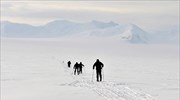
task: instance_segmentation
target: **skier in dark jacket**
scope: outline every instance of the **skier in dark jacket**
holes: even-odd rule
[[[77,72],[78,75],[78,69],[79,65],[77,61],[74,66],[74,74],[75,76]]]
[[[67,62],[69,69],[71,66],[71,62],[69,61]]]
[[[81,61],[79,64],[79,71],[78,69],[80,75],[81,73],[82,75],[82,67],[84,66]]]
[[[97,59],[93,66],[93,71],[96,66],[96,71],[97,79],[98,83],[100,81],[102,81],[102,72],[101,74],[102,69],[104,66],[104,64],[103,63],[98,60],[100,59]]]

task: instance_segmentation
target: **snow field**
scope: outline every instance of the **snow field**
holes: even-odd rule
[[[178,100],[179,96],[179,72],[178,47],[171,45],[134,45],[119,43],[116,41],[99,41],[95,40],[89,41],[89,40],[82,42],[79,40],[69,40],[47,39],[2,39],[1,48],[1,100],[47,100],[51,99],[56,100],[69,100],[76,99],[103,100],[103,99],[112,100]],[[92,65],[98,57],[105,64],[104,71],[104,82],[100,83],[95,82],[95,75],[92,83]],[[82,61],[85,66],[85,73],[80,76],[76,76],[72,75],[72,69],[68,69],[62,62],[66,62],[71,59],[73,65],[76,61],[78,62]]]

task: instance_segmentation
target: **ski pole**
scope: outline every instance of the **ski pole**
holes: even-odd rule
[[[103,82],[104,80],[104,70],[102,68],[103,74]]]
[[[84,74],[85,72],[85,66],[84,68]]]
[[[94,69],[91,71],[93,71],[92,78],[92,83],[93,81],[94,73]]]

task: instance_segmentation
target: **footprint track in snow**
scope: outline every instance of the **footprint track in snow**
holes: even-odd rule
[[[69,86],[78,87],[87,88],[92,90],[96,93],[103,97],[104,99],[109,100],[155,100],[151,95],[144,93],[143,92],[132,89],[131,89],[128,87],[124,85],[119,85],[119,83],[109,82],[108,81],[104,82],[95,82],[91,81],[87,78],[84,78],[86,77],[82,75],[76,76],[75,77],[69,69],[68,70],[65,64],[62,64],[63,67],[64,65],[64,72],[66,73],[75,79],[76,80],[70,83],[60,84],[60,86]]]
[[[64,84],[62,85],[77,87],[82,87],[91,89],[98,94],[108,100],[154,100],[154,98],[147,94],[137,91],[131,89],[125,86],[120,86],[113,84],[115,83],[109,82],[94,82],[86,80],[81,80],[79,81],[77,80],[71,83]]]

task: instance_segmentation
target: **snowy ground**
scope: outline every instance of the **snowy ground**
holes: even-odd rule
[[[103,99],[112,100],[179,100],[179,70],[178,45],[167,45],[133,44],[119,43],[119,41],[95,40],[77,40],[55,39],[1,39],[1,100],[73,100],[105,100]],[[92,77],[93,72],[92,67],[93,64],[98,57],[105,65],[104,70],[104,81],[100,83],[95,82],[95,76]],[[66,65],[63,61],[68,62],[66,61],[71,60],[73,64],[77,61],[82,61],[85,66],[85,72],[83,75],[77,76],[72,75],[72,69],[68,69]]]

